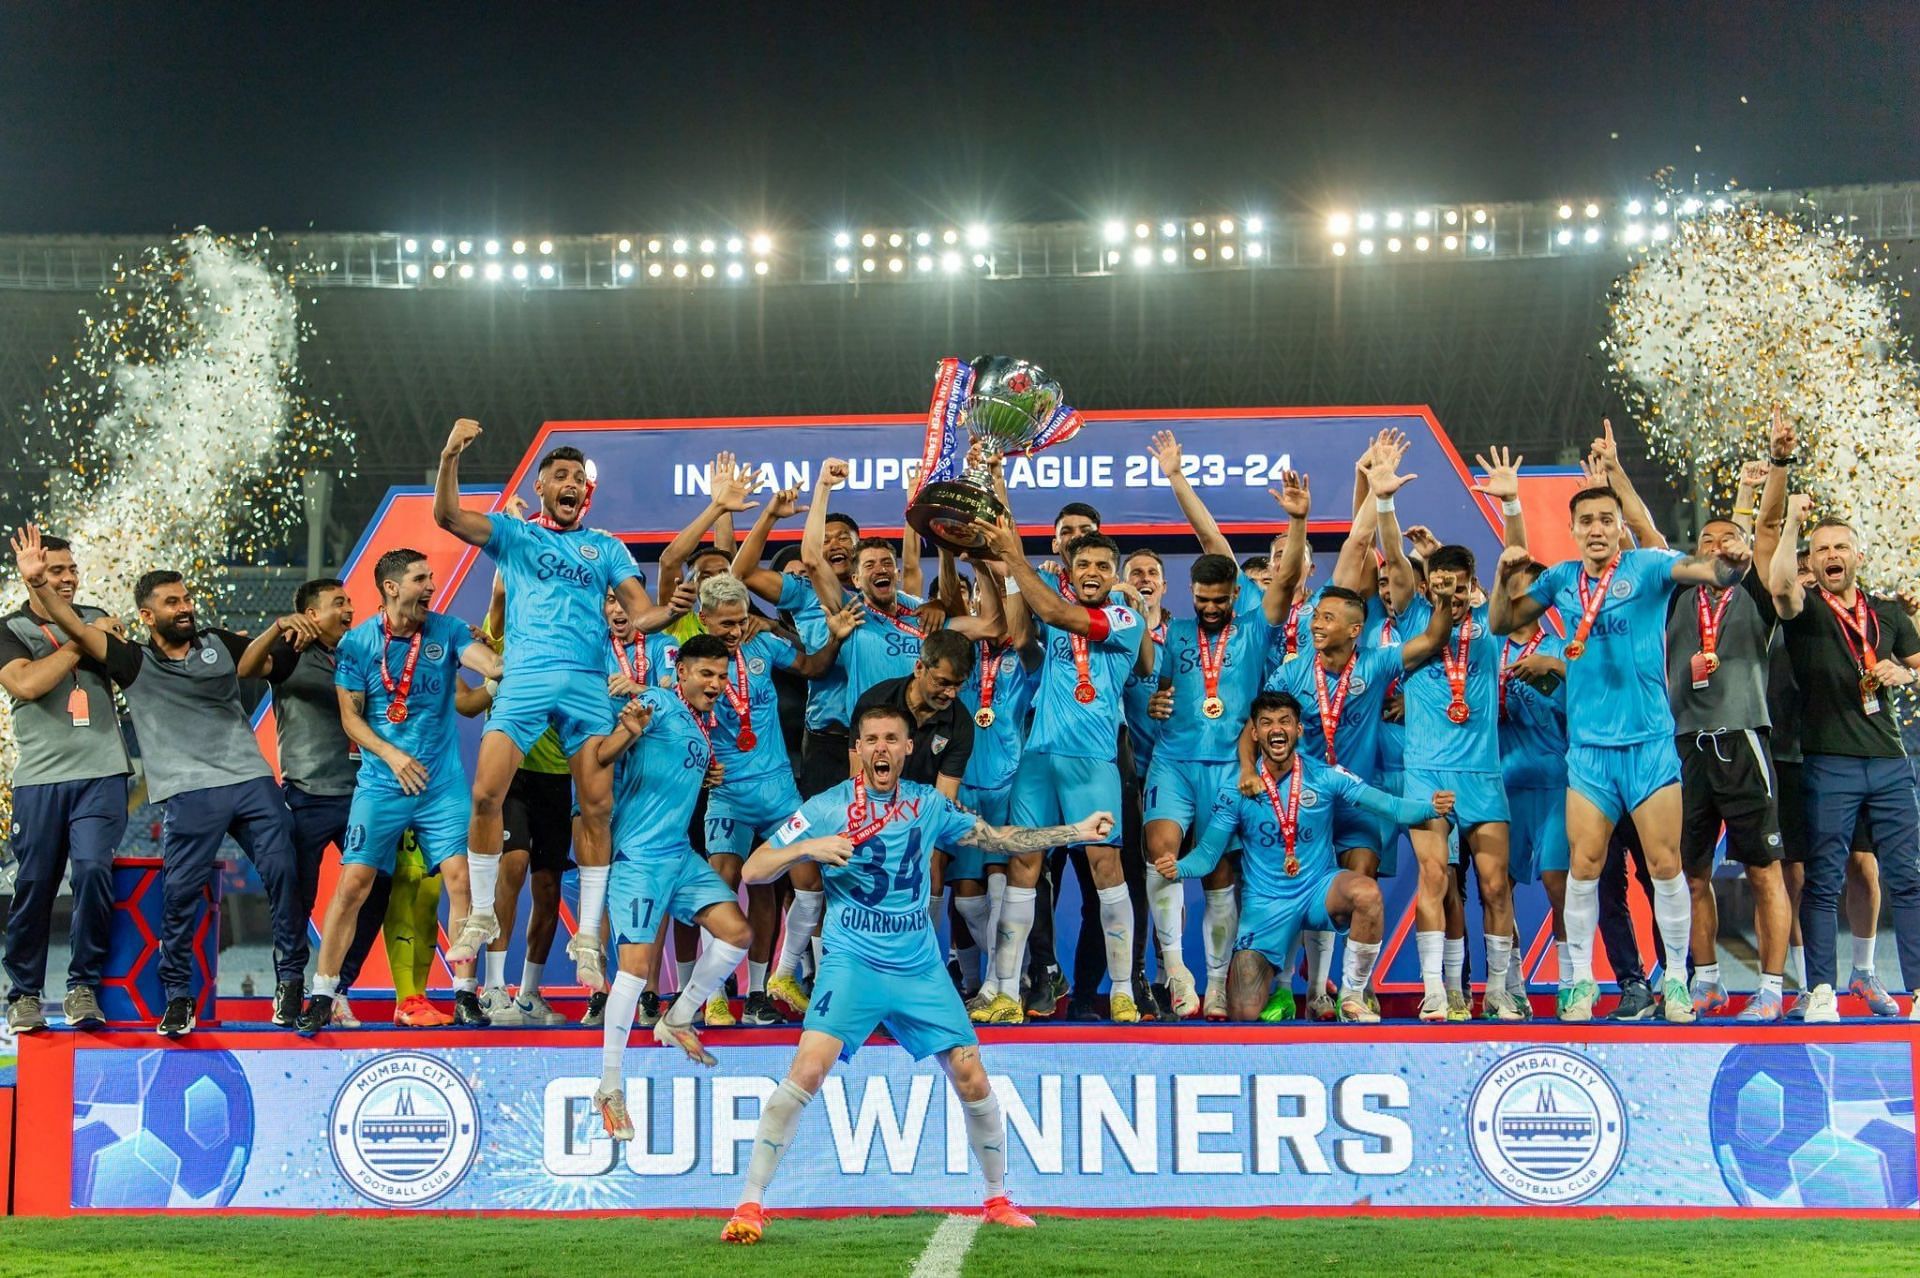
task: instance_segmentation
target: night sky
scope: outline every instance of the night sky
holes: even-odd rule
[[[1223,210],[1312,211],[1367,200],[1493,200],[1613,195],[1669,164],[1710,184],[1787,187],[1920,178],[1920,4],[1418,5],[901,5],[860,8],[521,4],[451,6],[6,3],[0,9],[0,232],[155,232],[181,226],[561,233],[690,226],[805,228],[871,222],[1004,221]]]

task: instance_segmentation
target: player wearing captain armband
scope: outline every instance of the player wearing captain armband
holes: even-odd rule
[[[1342,807],[1351,806],[1406,825],[1449,813],[1454,796],[1436,791],[1428,801],[1397,797],[1368,786],[1344,770],[1299,752],[1301,706],[1289,693],[1263,692],[1252,702],[1252,729],[1260,751],[1257,794],[1246,797],[1230,786],[1217,793],[1208,827],[1198,847],[1183,860],[1167,855],[1157,866],[1168,877],[1201,877],[1212,870],[1235,838],[1242,844],[1243,900],[1229,979],[1229,1010],[1233,1020],[1255,1020],[1268,1000],[1275,974],[1287,961],[1302,928],[1349,933],[1336,1012],[1342,1021],[1376,1022],[1380,1018],[1367,1004],[1366,991],[1383,938],[1384,908],[1377,882],[1364,874],[1340,868],[1331,836]]]
[[[1005,1116],[988,1083],[972,1023],[946,971],[927,909],[929,860],[935,846],[958,843],[1025,857],[1065,843],[1102,843],[1112,837],[1113,817],[1099,811],[1073,824],[1040,829],[993,825],[960,809],[933,787],[899,779],[912,747],[913,729],[904,710],[875,704],[860,712],[853,729],[859,774],[802,804],[748,860],[743,873],[749,882],[768,882],[805,863],[823,875],[829,902],[823,934],[825,955],[789,1074],[763,1105],[741,1198],[722,1235],[727,1242],[752,1244],[764,1236],[766,1192],[811,1100],[838,1059],[850,1060],[880,1024],[914,1060],[936,1056],[964,1107],[967,1137],[986,1181],[985,1221],[1020,1228],[1034,1224],[1006,1198]]]

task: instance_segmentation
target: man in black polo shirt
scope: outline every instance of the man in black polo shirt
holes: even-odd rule
[[[1788,652],[1801,696],[1802,771],[1808,851],[1800,909],[1809,984],[1805,1021],[1837,1022],[1835,933],[1837,908],[1855,825],[1868,822],[1878,854],[1883,886],[1891,898],[1903,975],[1908,982],[1920,981],[1920,809],[1888,689],[1911,685],[1920,662],[1920,636],[1897,601],[1870,598],[1855,580],[1862,558],[1854,531],[1840,519],[1819,520],[1810,534],[1809,561],[1815,584],[1803,587],[1796,572],[1794,549],[1810,502],[1798,493],[1790,498],[1780,544],[1772,560],[1769,585],[1786,633]]]
[[[0,684],[13,700],[13,726],[20,754],[14,775],[12,846],[20,866],[5,932],[5,965],[9,983],[7,1027],[17,1034],[46,1028],[41,1002],[53,908],[64,875],[71,866],[73,893],[65,1016],[72,1027],[93,1030],[104,1023],[96,992],[104,975],[113,906],[112,855],[127,825],[129,764],[106,667],[84,655],[79,644],[60,632],[30,594],[22,608],[0,619]],[[43,541],[48,582],[72,607],[79,573],[68,541],[48,536]],[[93,606],[75,606],[90,625],[117,630],[119,622]]]
[[[957,693],[971,675],[974,663],[974,643],[953,629],[929,631],[921,641],[920,655],[910,675],[874,683],[859,700],[854,715],[874,704],[906,710],[912,729],[913,747],[901,772],[902,778],[934,786],[948,798],[956,798],[973,748],[974,720],[957,701]]]

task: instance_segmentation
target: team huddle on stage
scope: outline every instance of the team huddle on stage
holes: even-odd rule
[[[436,611],[428,557],[396,549],[376,565],[381,611],[357,624],[339,581],[307,583],[294,611],[257,639],[199,627],[178,574],[148,573],[135,600],[152,639],[137,646],[75,600],[71,549],[29,526],[13,542],[30,601],[0,629],[0,678],[16,702],[23,758],[15,846],[35,885],[73,860],[76,904],[68,1019],[86,1024],[101,956],[78,935],[102,922],[98,859],[124,827],[127,761],[111,728],[116,685],[139,733],[151,797],[166,802],[165,1035],[191,1032],[190,931],[220,838],[232,832],[260,868],[275,918],[276,1021],[309,1036],[354,1023],[346,995],[376,935],[432,933],[431,879],[448,895],[453,1017],[428,1004],[415,959],[394,963],[403,1024],[558,1022],[539,990],[565,868],[578,865],[578,927],[567,947],[605,1037],[598,1111],[614,1140],[634,1139],[623,1083],[632,1027],[711,1065],[697,1025],[735,1024],[725,986],[746,963],[745,1021],[804,1020],[791,1071],[765,1104],[728,1242],[759,1240],[764,1196],[805,1110],[832,1068],[881,1028],[914,1057],[936,1056],[962,1101],[993,1224],[1032,1225],[1006,1196],[1005,1124],[973,1028],[1040,1017],[1288,1019],[1303,957],[1311,1019],[1377,1022],[1371,979],[1385,932],[1381,877],[1413,874],[1423,1022],[1470,1018],[1472,988],[1462,980],[1467,874],[1478,883],[1488,1019],[1530,1017],[1511,884],[1544,882],[1560,944],[1559,1018],[1594,1018],[1603,872],[1625,843],[1640,863],[1661,947],[1659,986],[1634,997],[1617,955],[1622,1014],[1686,1022],[1722,1010],[1712,873],[1720,837],[1751,883],[1762,981],[1739,1020],[1837,1020],[1835,914],[1856,853],[1872,851],[1894,903],[1904,972],[1920,974],[1920,864],[1914,791],[1888,692],[1913,682],[1920,646],[1906,608],[1856,585],[1862,550],[1845,522],[1821,519],[1798,551],[1807,502],[1788,493],[1795,434],[1776,419],[1770,458],[1749,464],[1731,515],[1706,521],[1693,554],[1668,549],[1603,434],[1569,508],[1577,558],[1548,567],[1529,554],[1515,459],[1494,449],[1476,489],[1502,507],[1505,549],[1493,566],[1395,515],[1407,440],[1390,430],[1366,442],[1352,476],[1351,526],[1324,586],[1313,588],[1308,476],[1283,474],[1271,552],[1237,562],[1163,432],[1152,450],[1200,544],[1187,608],[1175,607],[1154,550],[1123,552],[1084,503],[1058,512],[1050,561],[1032,565],[1012,522],[976,522],[971,553],[940,552],[936,578],[829,506],[847,466],[828,459],[813,493],[762,491],[753,469],[715,459],[707,509],[667,547],[652,594],[625,544],[583,524],[597,476],[576,449],[540,459],[536,511],[481,514],[461,505],[457,463],[481,428],[458,421],[440,458],[434,517],[497,567],[494,610],[479,628]],[[36,1029],[51,892],[33,889],[8,921],[9,1022]],[[277,787],[240,710],[239,678],[273,680],[284,784]],[[1053,887],[1072,865],[1083,913],[1070,988],[1055,962]],[[309,995],[305,928],[329,843],[342,853]],[[504,981],[505,939],[523,881],[533,888],[525,970],[515,993]],[[1188,877],[1203,880],[1203,974],[1183,961]],[[1877,1012],[1898,1013],[1857,947],[1849,989]],[[487,716],[471,779],[458,751],[457,716]],[[775,525],[805,515],[800,543],[762,563]],[[1789,1010],[1782,992],[1790,951],[1804,995]],[[663,968],[676,960],[678,994],[662,1009]]]

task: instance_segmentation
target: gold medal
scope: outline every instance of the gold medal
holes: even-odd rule
[[[1716,653],[1712,652],[1702,652],[1704,665],[1708,673],[1716,672],[1721,663]]]
[[[975,713],[974,720],[977,725],[982,728],[990,727],[995,722],[995,713],[992,708],[983,706]]]
[[[1863,696],[1871,696],[1876,693],[1880,683],[1870,671],[1862,674],[1859,685]]]
[[[1216,696],[1210,696],[1203,701],[1201,709],[1204,716],[1210,719],[1218,719],[1223,715],[1225,707],[1223,700]]]
[[[1568,660],[1576,660],[1582,656],[1586,647],[1585,643],[1577,639],[1569,642],[1565,647],[1564,654]]]

